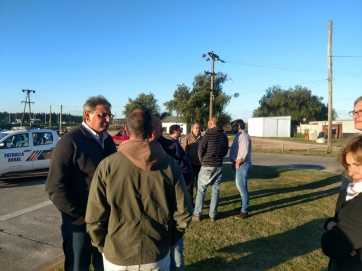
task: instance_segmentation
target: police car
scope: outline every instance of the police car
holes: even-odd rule
[[[20,127],[10,130],[6,130],[0,131],[0,177],[4,177],[8,175],[18,174],[26,172],[32,172],[42,170],[48,170],[50,163],[50,159],[54,148],[59,139],[58,133],[56,131],[49,129],[43,129],[33,128]]]

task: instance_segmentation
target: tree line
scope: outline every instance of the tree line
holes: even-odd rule
[[[152,92],[148,94],[139,94],[137,98],[133,99],[129,98],[127,103],[123,112],[124,115],[135,107],[146,108],[154,115],[161,117],[169,115],[176,115],[182,118],[183,122],[190,124],[194,122],[199,122],[205,127],[209,118],[210,98],[210,77],[206,74],[200,74],[195,76],[192,89],[184,84],[178,85],[173,94],[173,99],[168,101],[163,104],[167,110],[166,112],[160,112],[160,108],[157,100]],[[279,86],[269,87],[259,101],[259,105],[253,112],[253,117],[291,116],[292,123],[298,123],[308,121],[319,121],[328,119],[328,105],[323,103],[323,98],[312,94],[312,91],[307,88],[298,85],[293,88],[283,89]],[[221,86],[229,79],[227,75],[219,72],[214,77],[214,89],[213,93],[214,103],[214,116],[218,118],[221,126],[229,124],[231,120],[230,114],[225,110],[230,101],[232,96],[226,94]],[[333,109],[333,120],[338,117],[337,113]]]
[[[129,98],[122,113],[125,117],[128,112],[135,108],[147,108],[152,114],[162,118],[166,116],[179,116],[185,122],[189,124],[195,122],[199,122],[205,127],[209,119],[210,97],[210,87],[211,79],[209,75],[207,73],[195,75],[192,87],[183,84],[179,84],[173,93],[173,98],[163,104],[167,111],[162,112],[155,96],[151,91],[149,94],[141,93],[134,99]],[[312,91],[307,88],[300,86],[296,86],[293,88],[283,89],[279,86],[273,86],[268,88],[259,101],[259,105],[253,112],[253,117],[290,116],[292,121],[298,123],[305,120],[310,121],[328,120],[328,105],[323,103],[323,98],[312,94]],[[219,72],[214,75],[213,92],[212,94],[214,107],[214,116],[218,118],[221,126],[224,126],[230,123],[231,117],[226,108],[232,97],[224,92],[223,84],[230,79],[226,74]],[[15,122],[15,119],[21,119],[23,113],[14,113],[0,112],[0,119],[1,123],[8,123],[10,118],[11,122]],[[71,123],[80,123],[82,120],[82,116],[67,114],[62,114],[62,122]],[[44,123],[49,123],[49,113],[35,113],[33,118],[38,118]],[[51,113],[51,124],[59,123],[59,114]],[[338,118],[337,114],[333,109],[333,119]],[[26,112],[23,120],[29,120],[29,116]]]
[[[28,112],[25,112],[23,120],[24,120],[24,124],[29,124],[31,118],[32,119],[40,119],[40,122],[44,124],[46,123],[49,124],[49,117],[51,120],[51,125],[55,125],[59,124],[60,120],[60,114],[58,113],[44,113],[46,112],[40,113],[32,113],[30,117]],[[21,120],[24,112],[10,113],[6,112],[0,112],[0,123],[2,124],[11,123],[15,124],[17,121],[15,120]],[[82,122],[83,117],[78,115],[74,115],[66,113],[63,113],[61,117],[61,121],[67,123],[78,123]]]

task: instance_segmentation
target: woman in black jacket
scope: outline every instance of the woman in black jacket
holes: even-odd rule
[[[351,181],[347,188],[341,191],[338,197],[336,207],[335,216],[328,219],[324,226],[326,232],[322,235],[321,242],[321,246],[323,251],[330,259],[328,270],[346,270],[350,271],[357,270],[362,270],[362,256],[361,252],[362,244],[362,160],[362,133],[349,141],[342,151],[340,158],[342,166],[347,171]]]

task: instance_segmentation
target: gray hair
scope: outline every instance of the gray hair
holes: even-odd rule
[[[111,104],[110,103],[104,96],[100,95],[96,96],[93,96],[88,98],[84,104],[83,107],[83,112],[94,112],[97,106],[100,105],[106,108],[111,108]],[[83,119],[85,115],[83,113],[83,115]]]

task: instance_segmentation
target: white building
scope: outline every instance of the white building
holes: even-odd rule
[[[163,132],[165,133],[169,133],[169,130],[170,126],[176,124],[180,126],[181,128],[181,134],[186,135],[189,133],[187,126],[187,123],[183,122],[181,117],[172,116],[168,116],[163,119],[162,120],[162,124]]]
[[[250,136],[267,137],[291,137],[291,116],[279,116],[277,117],[270,117],[248,118],[248,133]]]

